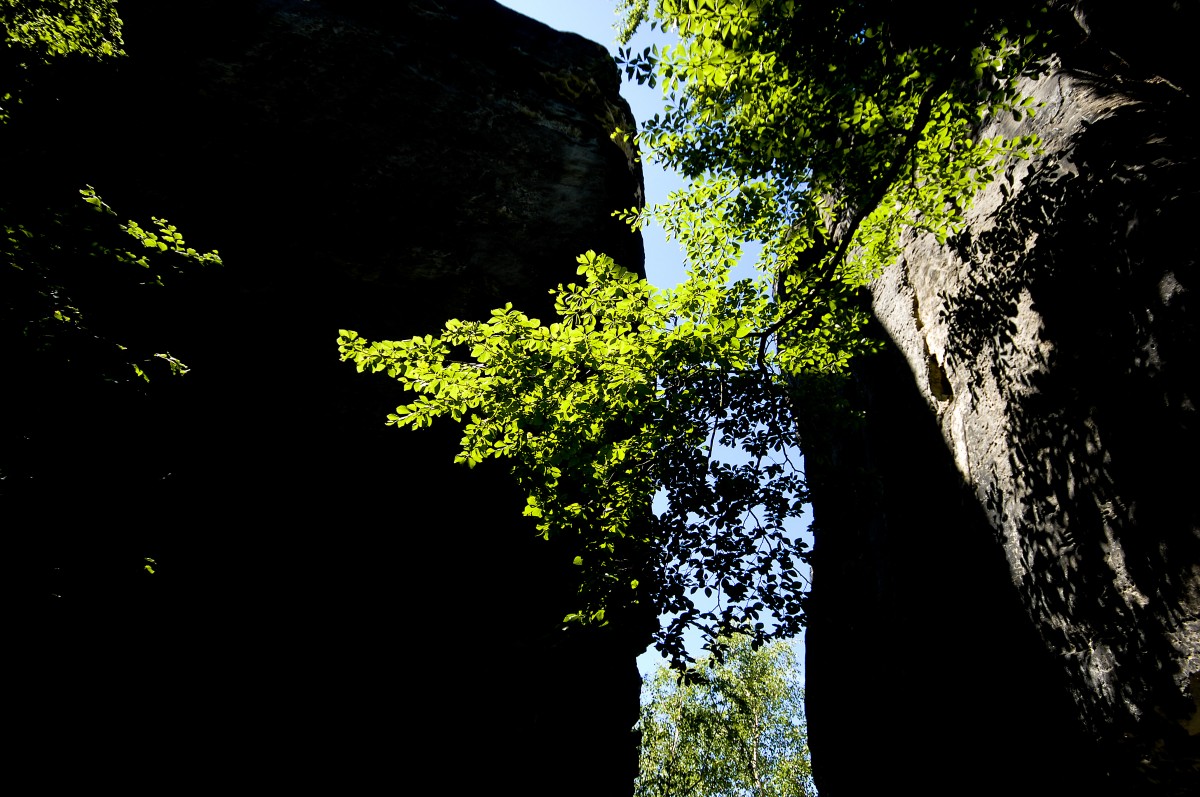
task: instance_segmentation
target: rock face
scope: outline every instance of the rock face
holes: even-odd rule
[[[981,135],[1037,132],[1045,152],[1028,162],[1013,164],[973,209],[967,231],[945,246],[913,237],[902,258],[872,285],[876,317],[892,346],[858,371],[852,397],[866,413],[863,424],[829,435],[815,464],[817,533],[808,650],[809,718],[815,769],[822,795],[871,794],[902,772],[920,781],[926,793],[1029,793],[1200,794],[1200,514],[1192,495],[1198,482],[1195,290],[1197,247],[1191,228],[1200,200],[1194,137],[1195,77],[1171,49],[1195,18],[1167,4],[1139,10],[1133,26],[1116,6],[1080,4],[1081,33],[1063,44],[1061,67],[1029,89],[1044,105],[1033,119],[995,121]],[[909,746],[916,725],[921,747]]]
[[[575,607],[571,543],[546,544],[520,518],[524,500],[501,468],[452,466],[456,430],[401,433],[383,427],[384,415],[405,398],[393,381],[358,374],[336,357],[339,327],[381,339],[433,332],[449,317],[479,317],[506,300],[546,319],[550,288],[575,277],[575,255],[592,248],[641,269],[641,241],[610,214],[641,202],[641,169],[608,133],[631,125],[615,67],[602,47],[483,1],[122,3],[128,57],[117,71],[71,82],[21,143],[29,163],[92,185],[125,217],[165,216],[198,248],[219,247],[226,265],[189,281],[148,323],[193,370],[163,400],[120,419],[99,416],[62,435],[79,455],[57,484],[23,493],[27,507],[56,507],[32,556],[54,563],[55,607],[37,608],[22,655],[39,696],[28,715],[30,752],[74,761],[78,774],[140,780],[144,772],[184,783],[246,782],[356,792],[386,785],[448,793],[628,794],[636,768],[637,656],[656,620],[628,617],[608,628],[565,634],[559,621]],[[122,468],[152,455],[154,479],[123,481]],[[158,560],[154,577],[140,571],[142,555]],[[38,575],[28,594],[52,590]]]

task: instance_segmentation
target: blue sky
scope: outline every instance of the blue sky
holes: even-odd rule
[[[604,45],[615,57],[618,44],[615,40],[616,0],[498,0],[501,4],[540,21],[558,30],[573,32]],[[661,229],[651,225],[643,230],[647,278],[654,285],[664,288],[672,287],[686,277],[683,260],[677,244],[667,241]],[[665,202],[668,193],[683,186],[684,182],[680,176],[651,162],[643,162],[647,204]],[[629,103],[637,121],[651,117],[662,109],[662,91],[627,81],[622,84],[622,94]],[[643,28],[629,45],[638,51],[652,44],[662,45],[670,41],[660,30],[653,33]],[[643,675],[649,674],[662,659],[651,649],[638,658],[638,666]],[[699,635],[686,637],[693,656],[701,653]],[[803,640],[798,638],[794,643],[799,661],[803,663]],[[735,460],[726,454],[727,461]]]

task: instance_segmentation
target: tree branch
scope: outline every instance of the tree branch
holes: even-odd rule
[[[914,152],[932,115],[933,101],[945,91],[950,80],[943,78],[934,82],[924,94],[913,122],[908,129],[900,148],[892,160],[892,164],[871,187],[865,200],[857,205],[857,209],[848,226],[840,238],[836,251],[831,257],[824,257],[829,245],[823,241],[816,258],[809,258],[810,262],[822,262],[821,271],[818,276],[818,287],[827,287],[833,284],[837,270],[844,261],[851,243],[861,224],[880,203],[898,178],[910,153]],[[754,333],[760,340],[757,360],[759,367],[764,367],[766,345],[769,339],[812,306],[807,304],[799,304],[763,331]],[[814,315],[805,329],[813,328],[820,320]],[[780,275],[780,282],[787,278],[785,273]]]

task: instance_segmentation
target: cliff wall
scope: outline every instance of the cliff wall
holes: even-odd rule
[[[965,232],[942,247],[926,237],[912,236],[901,259],[871,285],[874,309],[889,350],[858,368],[848,394],[865,419],[831,434],[808,427],[810,440],[826,435],[822,456],[813,458],[817,524],[807,670],[813,763],[823,795],[874,793],[903,772],[930,793],[1195,794],[1200,788],[1200,517],[1196,505],[1196,329],[1193,302],[1197,249],[1192,229],[1198,201],[1193,121],[1195,73],[1178,55],[1194,13],[1166,3],[1128,12],[1112,4],[1077,4],[1078,29],[1063,38],[1058,68],[1028,89],[1043,104],[1034,118],[994,120],[979,135],[1038,133],[1045,150],[1028,162],[1013,163],[975,205]]]
[[[614,64],[600,45],[549,29],[491,2],[129,2],[121,2],[129,57],[114,69],[74,73],[19,131],[6,158],[9,178],[39,185],[56,175],[95,188],[125,218],[167,217],[199,248],[218,247],[226,265],[189,278],[152,313],[138,319],[193,371],[146,402],[93,402],[94,396],[42,395],[35,431],[42,449],[72,452],[10,498],[41,523],[27,530],[19,590],[30,612],[19,649],[31,700],[24,735],[29,762],[71,761],[62,777],[217,786],[228,782],[355,792],[385,787],[454,793],[617,794],[630,792],[636,766],[637,656],[648,642],[653,616],[576,634],[563,632],[560,619],[575,607],[571,545],[544,543],[520,517],[524,500],[501,467],[462,468],[451,464],[459,434],[453,428],[405,434],[384,427],[385,414],[406,399],[393,381],[358,374],[336,356],[339,327],[381,339],[433,332],[449,317],[478,317],[509,300],[546,319],[551,286],[575,278],[575,255],[594,248],[640,270],[641,242],[610,214],[641,202],[641,169],[608,134],[629,119]],[[153,577],[141,569],[145,555],[158,561]],[[83,405],[88,419],[68,420]]]

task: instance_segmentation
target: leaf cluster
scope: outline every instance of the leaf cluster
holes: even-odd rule
[[[36,78],[36,73],[52,62],[68,57],[99,59],[123,55],[120,17],[117,13],[115,0],[0,0],[0,124],[9,118],[11,105],[20,104],[20,96]]]
[[[363,371],[386,373],[416,397],[387,418],[392,426],[421,428],[442,415],[464,423],[458,462],[473,466],[490,457],[507,459],[528,496],[525,510],[541,535],[568,534],[580,541],[581,603],[565,621],[604,622],[607,613],[644,595],[681,615],[662,643],[683,660],[682,629],[698,625],[714,635],[729,624],[758,621],[760,613],[797,599],[800,560],[805,553],[785,536],[782,523],[799,512],[804,481],[788,456],[787,392],[770,357],[764,368],[753,367],[759,351],[746,326],[771,302],[764,285],[745,281],[721,290],[699,279],[671,291],[659,291],[605,256],[590,251],[578,259],[582,280],[553,290],[558,321],[546,326],[507,305],[482,322],[449,321],[442,333],[400,341],[367,341],[352,330],[340,331],[340,355]],[[741,448],[754,463],[736,466],[721,462],[717,446]],[[699,592],[722,599],[718,609],[701,613],[691,598]],[[651,517],[651,498],[665,487],[671,506],[657,517]],[[655,551],[653,572],[645,574],[646,547]]]
[[[0,0],[0,22],[3,26],[3,42],[6,47],[24,50],[32,57],[50,58],[75,53],[96,57],[122,55],[121,21],[112,0]]]
[[[25,206],[12,202],[0,202],[0,331],[13,352],[40,359],[41,366],[116,382],[132,378],[149,382],[153,368],[179,375],[187,372],[187,366],[168,352],[155,351],[135,329],[129,329],[118,310],[132,302],[152,301],[148,293],[164,286],[164,280],[191,268],[221,264],[218,251],[202,253],[187,245],[178,229],[165,220],[154,217],[150,232],[134,221],[121,224],[115,212],[89,186],[78,191],[81,201],[61,208]]]

